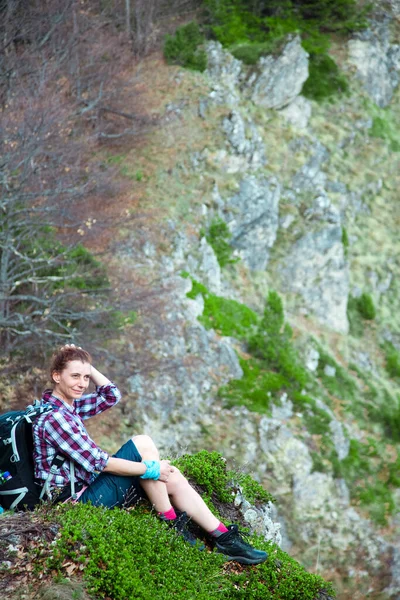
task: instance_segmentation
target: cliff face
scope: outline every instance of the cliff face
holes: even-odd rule
[[[203,75],[157,64],[159,81],[152,100],[162,116],[162,128],[150,137],[142,156],[126,154],[120,159],[133,173],[141,191],[141,209],[152,216],[124,235],[124,243],[115,251],[112,266],[124,280],[125,291],[153,289],[153,294],[141,302],[136,323],[126,331],[124,432],[115,437],[115,445],[131,428],[151,435],[166,454],[203,449],[220,451],[263,483],[278,498],[276,519],[281,523],[282,545],[307,567],[337,580],[340,597],[400,597],[399,502],[399,367],[400,336],[398,275],[399,269],[399,94],[400,62],[399,29],[394,8],[371,19],[369,28],[346,42],[333,43],[332,53],[351,83],[351,93],[320,105],[300,95],[308,73],[308,56],[297,37],[289,39],[280,56],[263,58],[251,71],[215,42],[207,44],[208,69]],[[278,384],[265,383],[269,363],[249,349],[249,336],[256,331],[270,290],[276,291],[284,302],[284,320],[293,330],[286,337],[286,350],[305,375],[303,379],[289,378]],[[221,240],[231,244],[230,262],[221,258]],[[256,384],[249,375],[259,368]],[[147,68],[154,68],[154,58],[148,59]]]

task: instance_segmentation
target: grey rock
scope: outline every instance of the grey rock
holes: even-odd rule
[[[280,405],[276,404],[272,404],[272,418],[282,421],[289,419],[293,416],[293,403],[284,392],[280,398]]]
[[[205,286],[213,293],[217,295],[221,293],[221,269],[217,258],[213,249],[207,241],[205,237],[203,237],[200,242],[200,256],[199,270],[202,276],[201,279]]]
[[[393,93],[399,82],[400,61],[399,52],[399,46],[390,44],[389,41],[388,25],[384,23],[380,25],[373,23],[372,28],[358,35],[356,38],[349,41],[348,46],[349,54],[348,59],[350,63],[356,67],[357,76],[361,81],[365,90],[378,106],[384,107],[388,105],[392,99]]]
[[[317,370],[320,356],[319,352],[313,347],[311,347],[308,351],[305,358],[305,365],[308,370],[312,372],[314,372]]]
[[[229,106],[237,106],[240,101],[240,94],[238,86],[242,76],[242,63],[233,57],[228,51],[224,50],[222,46],[219,42],[211,41],[206,44],[205,48],[208,61],[208,66],[206,72],[211,80],[212,86],[212,90],[209,95],[210,99],[217,104],[221,104]]]
[[[343,425],[338,420],[334,419],[329,423],[329,427],[332,435],[332,440],[334,444],[337,455],[340,460],[344,460],[348,455],[350,447],[350,442],[349,438],[345,435]]]
[[[314,314],[317,319],[331,329],[344,333],[348,333],[347,302],[349,290],[349,281],[348,266],[344,256],[341,227],[331,225],[317,231],[307,233],[293,245],[286,258],[282,270],[282,280],[286,289],[299,295],[304,304],[304,308]]]
[[[324,374],[329,377],[335,377],[336,373],[336,368],[329,365],[325,365],[324,370]]]
[[[313,148],[311,157],[295,175],[293,179],[293,188],[297,193],[307,191],[314,191],[319,188],[323,190],[326,180],[326,174],[321,169],[322,165],[329,159],[329,153],[325,147],[321,143],[317,142]]]
[[[232,235],[231,243],[237,250],[239,255],[252,270],[264,270],[268,262],[269,252],[275,242],[279,223],[279,211],[280,186],[275,179],[256,178],[254,175],[241,180],[239,193],[227,201],[225,205],[226,216],[225,217]]]
[[[308,220],[316,220],[325,221],[331,223],[339,224],[341,220],[341,215],[339,209],[333,205],[330,199],[324,190],[313,200],[312,206],[304,211],[304,218]]]
[[[257,105],[262,107],[279,109],[289,105],[300,94],[302,87],[308,76],[308,53],[302,48],[300,36],[296,36],[290,39],[284,48],[282,54],[276,58],[272,56],[261,57],[257,65],[257,71],[249,79],[246,83],[246,88],[252,101]]]
[[[238,111],[232,111],[229,116],[223,119],[223,129],[226,135],[231,150],[237,155],[244,158],[252,168],[258,168],[266,164],[265,146],[261,136],[253,122],[251,120],[243,118]]]
[[[312,111],[312,107],[311,102],[304,97],[300,95],[295,98],[291,103],[279,111],[279,112],[288,123],[294,127],[298,129],[305,129],[307,128]]]
[[[307,476],[311,472],[312,466],[312,460],[307,446],[301,441],[295,438],[289,429],[278,420],[262,417],[259,427],[260,447],[268,458],[268,466],[273,472],[274,476],[278,482],[286,482],[296,476],[302,478]]]

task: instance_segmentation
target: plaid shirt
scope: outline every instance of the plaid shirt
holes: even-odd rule
[[[85,395],[75,400],[72,407],[52,394],[52,390],[46,390],[42,396],[42,400],[53,405],[55,410],[39,417],[33,424],[33,430],[35,477],[40,480],[46,480],[49,473],[52,461],[57,452],[62,453],[67,459],[57,473],[51,477],[50,482],[51,487],[63,487],[70,482],[70,459],[74,462],[76,479],[80,482],[86,484],[92,483],[94,472],[101,472],[107,464],[109,457],[108,453],[100,449],[90,437],[84,425],[83,421],[112,407],[120,400],[121,395],[119,389],[112,383],[96,388],[96,392]]]

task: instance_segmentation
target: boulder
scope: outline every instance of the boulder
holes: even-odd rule
[[[262,107],[280,109],[290,104],[301,93],[302,87],[309,75],[308,62],[308,54],[303,48],[301,44],[301,40],[299,36],[295,36],[287,42],[281,54],[277,57],[269,55],[261,58],[258,62],[256,71],[251,75],[245,85],[246,92],[255,104]]]

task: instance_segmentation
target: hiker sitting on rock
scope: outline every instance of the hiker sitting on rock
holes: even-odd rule
[[[193,546],[197,540],[185,526],[190,518],[214,538],[218,551],[241,563],[248,564],[259,564],[267,558],[267,553],[255,549],[244,541],[236,525],[225,526],[211,512],[201,497],[192,487],[180,471],[166,460],[160,460],[158,451],[152,439],[146,435],[138,435],[131,438],[112,456],[97,446],[86,430],[83,421],[110,408],[120,400],[120,391],[111,381],[92,366],[89,353],[73,345],[66,345],[53,355],[50,371],[53,389],[45,391],[42,398],[44,402],[53,404],[54,410],[40,416],[33,425],[35,477],[49,488],[50,493],[59,492],[59,501],[71,498],[85,503],[90,501],[94,506],[120,507],[146,495],[160,517],[173,527]],[[66,459],[58,468],[52,465],[54,457],[59,453]],[[84,395],[91,381],[96,385],[96,392]]]

